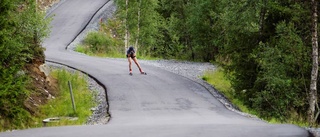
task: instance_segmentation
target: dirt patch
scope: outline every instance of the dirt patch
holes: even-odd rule
[[[30,96],[24,103],[26,110],[27,110],[33,115],[38,115],[38,111],[39,111],[38,107],[41,105],[45,104],[50,100],[55,98],[55,97],[58,93],[58,85],[57,80],[49,76],[46,76],[44,72],[41,72],[39,67],[45,62],[38,59],[36,59],[32,61],[32,64],[27,64],[26,67],[26,72],[28,76],[29,76],[31,80],[31,84],[27,87],[32,92]]]

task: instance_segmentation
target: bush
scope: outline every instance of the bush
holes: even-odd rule
[[[16,72],[16,76],[12,76],[11,73],[7,72],[8,73],[2,73],[2,74],[0,78],[0,112],[0,116],[3,120],[0,126],[0,131],[6,129],[14,129],[22,126],[26,126],[22,123],[29,123],[27,122],[30,118],[30,114],[24,109],[24,102],[27,98],[28,97],[30,92],[26,89],[26,85],[31,84],[28,82],[28,78],[26,75],[22,74],[18,74],[18,72],[23,73],[21,72],[10,69],[14,72]]]
[[[251,97],[252,107],[259,110],[260,115],[266,118],[270,118],[274,117],[279,119],[281,121],[285,121],[290,117],[293,112],[303,116],[308,106],[307,95],[304,85],[307,85],[305,77],[309,75],[308,66],[309,68],[308,57],[306,53],[307,49],[303,44],[302,39],[298,36],[293,24],[287,24],[283,22],[278,24],[276,28],[277,34],[276,36],[272,38],[270,42],[265,44],[260,44],[261,55],[256,58],[260,69],[260,71],[255,82],[255,87],[251,90],[255,93]]]
[[[100,30],[98,31],[93,31],[88,33],[82,44],[81,44],[76,47],[76,51],[90,55],[108,57],[126,57],[123,55],[124,51],[124,43],[123,38],[124,36],[120,35],[123,33],[123,29],[121,26],[121,21],[116,19],[109,19],[107,23],[101,23]]]
[[[105,51],[107,51],[107,48],[111,46],[112,41],[109,40],[107,36],[102,33],[98,32],[92,32],[90,33],[89,33],[87,37],[84,41],[85,46],[86,45],[89,45],[91,51],[96,52],[94,53]]]
[[[84,40],[82,45],[78,45],[76,49],[79,53],[80,52],[91,55],[102,56],[114,57],[115,56],[121,56],[121,48],[117,46],[117,40],[114,39],[110,36],[109,35],[102,32],[90,32]]]

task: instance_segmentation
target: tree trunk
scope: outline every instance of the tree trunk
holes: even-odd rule
[[[138,51],[139,46],[138,48],[138,44],[140,36],[140,25],[141,11],[141,0],[139,0],[138,15],[137,31],[137,35],[135,45],[135,46]]]
[[[318,68],[318,49],[317,22],[317,8],[318,2],[315,0],[311,0],[312,8],[312,59],[313,65],[312,63],[311,79],[309,95],[309,105],[308,116],[308,120],[311,125],[315,124],[316,119],[315,118],[315,110],[317,102],[317,86]]]
[[[266,8],[268,0],[263,0],[263,7],[261,8],[260,15],[260,20],[259,22],[260,26],[259,30],[260,28],[259,32],[260,38],[259,37],[259,42],[263,40],[263,36],[265,34],[263,34],[264,32],[265,18],[267,12]]]
[[[129,34],[128,27],[128,21],[127,23],[128,19],[128,4],[129,0],[126,0],[126,12],[125,27],[125,53],[127,48],[128,48],[129,42],[129,35],[128,32]]]

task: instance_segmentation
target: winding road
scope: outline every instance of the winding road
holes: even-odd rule
[[[80,33],[100,7],[104,5],[109,1],[105,0],[67,0],[50,14],[55,15],[52,24],[52,31],[50,37],[44,41],[45,52],[47,60],[67,65],[87,73],[94,77],[107,88],[109,107],[109,111],[112,117],[110,121],[107,125],[53,127],[22,130],[11,132],[0,133],[0,137],[108,137],[165,137],[169,136],[176,137],[280,137],[306,137],[310,134],[304,129],[294,125],[284,124],[268,124],[262,121],[245,117],[229,110],[208,92],[206,88],[195,82],[189,79],[155,67],[142,64],[142,66],[149,75],[139,75],[137,68],[133,67],[134,76],[128,76],[128,64],[126,60],[91,57],[66,50],[66,46]]]

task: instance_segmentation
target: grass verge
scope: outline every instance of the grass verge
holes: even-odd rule
[[[241,111],[247,113],[251,114],[256,115],[256,112],[253,110],[251,110],[243,104],[243,102],[236,98],[236,95],[234,90],[231,85],[231,83],[227,78],[224,73],[222,68],[219,68],[215,70],[206,71],[202,77],[202,79],[206,81],[210,84],[214,86],[217,90],[226,96],[234,105],[238,106]]]
[[[84,124],[92,113],[90,109],[96,105],[94,100],[93,93],[88,89],[87,76],[84,75],[77,72],[71,73],[65,70],[56,70],[51,73],[53,77],[58,80],[59,88],[59,92],[58,96],[51,100],[45,105],[40,107],[41,115],[38,119],[40,125],[43,119],[55,117],[59,117],[64,118],[60,122],[56,122],[48,123],[48,126],[52,126],[73,125],[77,125]],[[68,81],[72,82],[71,83],[75,102],[76,110],[75,112],[73,108],[69,90]],[[67,120],[66,117],[78,117],[78,120]]]

